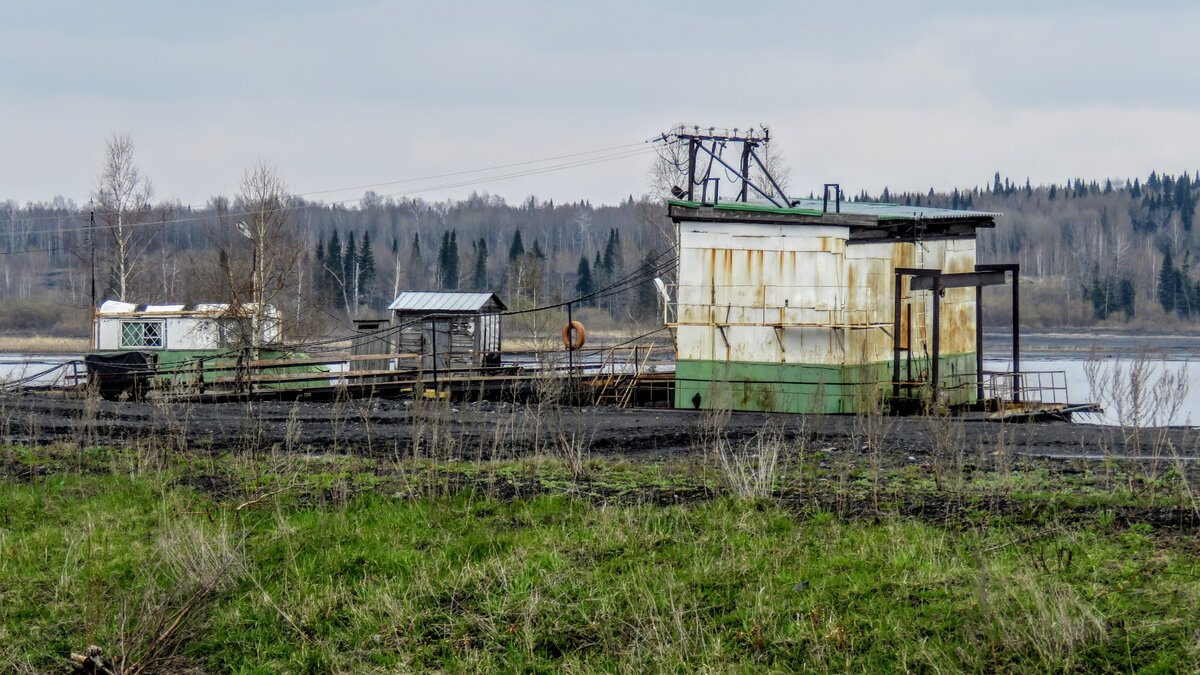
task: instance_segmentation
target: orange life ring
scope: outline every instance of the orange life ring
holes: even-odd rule
[[[584,326],[578,321],[573,320],[564,325],[562,332],[562,340],[565,348],[571,351],[575,351],[582,348],[586,340],[586,332]]]

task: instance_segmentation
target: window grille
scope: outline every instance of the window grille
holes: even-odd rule
[[[129,321],[121,323],[121,348],[163,348],[163,321]]]

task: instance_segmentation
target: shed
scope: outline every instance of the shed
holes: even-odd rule
[[[392,331],[387,330],[392,326],[387,316],[373,316],[354,317],[353,322],[357,334],[351,339],[351,355],[358,357],[380,355],[380,359],[352,359],[349,363],[349,370],[354,371],[377,370],[392,370],[396,368],[394,345],[395,341]]]
[[[394,347],[397,353],[422,354],[422,368],[430,369],[495,367],[500,365],[501,333],[501,313],[507,308],[493,292],[444,292],[404,291],[389,306],[392,326],[395,330]]]
[[[911,397],[940,395],[940,403],[967,404],[977,399],[979,326],[976,309],[979,286],[1005,281],[1004,272],[976,265],[976,230],[994,227],[995,213],[874,203],[798,199],[782,207],[764,202],[708,202],[668,200],[668,212],[677,229],[679,258],[674,327],[677,347],[676,406],[760,411],[849,413],[862,410],[893,389]]]

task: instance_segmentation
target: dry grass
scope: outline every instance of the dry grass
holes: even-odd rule
[[[0,335],[0,352],[29,353],[81,353],[90,350],[90,340],[86,337]]]

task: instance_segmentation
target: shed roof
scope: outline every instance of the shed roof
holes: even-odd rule
[[[462,312],[477,312],[493,301],[500,310],[507,308],[493,292],[448,292],[404,291],[389,305],[388,310],[403,311]]]
[[[821,199],[792,199],[789,207],[778,207],[764,201],[703,203],[694,201],[668,200],[668,213],[674,222],[692,221],[759,224],[764,223],[801,226],[828,225],[847,227],[850,240],[889,238],[901,240],[914,240],[933,236],[972,237],[978,228],[993,228],[999,213],[867,202],[841,202],[840,211],[832,200],[826,205]]]
[[[834,200],[829,200],[827,209],[823,199],[791,199],[792,207],[778,207],[766,202],[751,201],[747,202],[732,202],[724,201],[709,205],[698,202],[681,200],[668,200],[670,205],[688,208],[710,206],[718,210],[758,212],[766,214],[791,214],[805,216],[862,216],[873,217],[880,221],[959,219],[991,220],[1002,215],[1001,213],[904,205],[889,203],[841,201],[840,210],[836,214]]]

